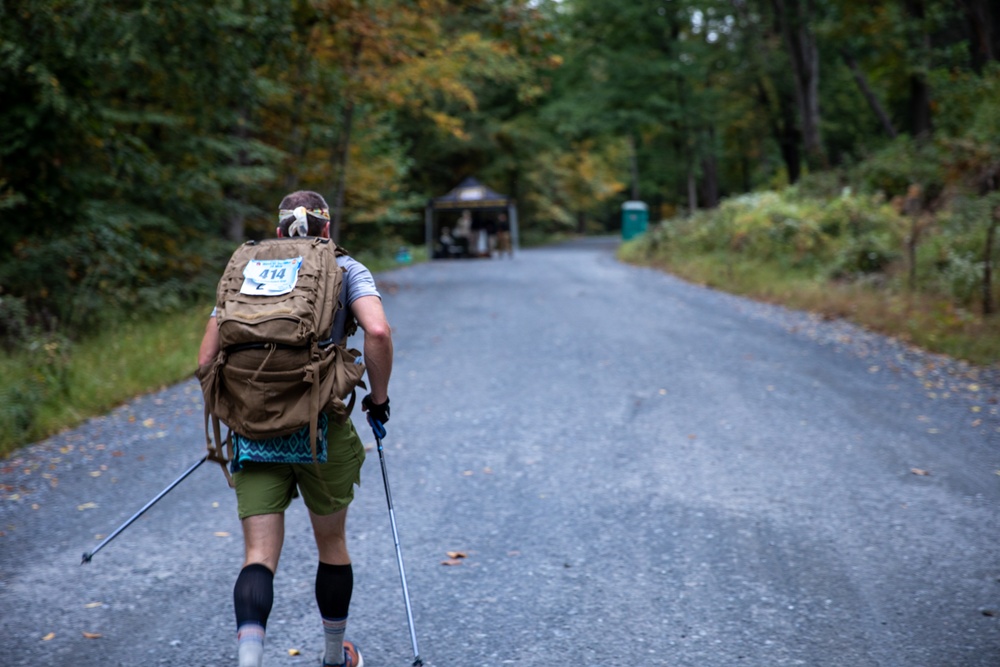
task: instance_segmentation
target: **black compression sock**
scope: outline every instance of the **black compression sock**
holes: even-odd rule
[[[234,606],[237,624],[237,628],[247,623],[254,623],[266,629],[266,623],[273,604],[273,582],[274,574],[265,565],[254,563],[243,568],[238,576],[234,589]]]
[[[327,619],[347,618],[353,589],[353,570],[351,564],[341,565],[335,565],[319,562],[316,578],[315,589],[316,600],[322,617]]]

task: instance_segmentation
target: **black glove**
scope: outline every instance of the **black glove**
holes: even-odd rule
[[[362,403],[363,411],[367,412],[369,417],[384,425],[389,421],[390,411],[389,399],[388,396],[383,404],[375,404],[372,399],[370,393],[363,398]]]

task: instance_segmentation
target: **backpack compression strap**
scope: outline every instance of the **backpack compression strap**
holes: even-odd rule
[[[232,438],[231,430],[228,431],[224,441],[221,436],[220,420],[215,415],[211,414],[206,405],[205,412],[205,421],[206,443],[208,451],[207,459],[219,463],[230,487],[234,489],[234,483],[227,464],[233,459]],[[210,420],[212,425],[212,433],[209,432],[209,424]]]

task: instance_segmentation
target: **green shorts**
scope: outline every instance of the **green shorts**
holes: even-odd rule
[[[329,425],[327,462],[298,464],[245,462],[241,470],[233,475],[240,519],[256,515],[285,512],[294,497],[301,494],[306,505],[313,513],[322,516],[331,514],[346,508],[354,499],[354,485],[360,485],[360,470],[365,458],[364,445],[349,419],[343,426]]]

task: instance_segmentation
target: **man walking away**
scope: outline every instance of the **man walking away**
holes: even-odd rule
[[[245,545],[245,558],[233,591],[240,667],[261,667],[267,622],[273,602],[273,584],[284,539],[284,513],[295,496],[301,495],[309,513],[319,558],[315,582],[315,597],[320,613],[325,640],[324,667],[363,667],[363,660],[355,644],[344,640],[353,588],[353,572],[346,540],[346,517],[365,456],[364,447],[349,417],[342,425],[320,413],[318,437],[326,440],[326,462],[266,463],[269,441],[256,441],[234,434],[233,478]],[[393,357],[391,333],[373,277],[366,267],[346,255],[337,256],[337,264],[343,269],[342,310],[348,317],[336,317],[331,340],[345,340],[352,317],[364,332],[364,358],[371,392],[362,400],[362,409],[384,425],[389,419],[388,387]],[[329,209],[323,197],[312,191],[298,191],[285,196],[279,207],[277,237],[314,236],[329,238]],[[218,323],[214,310],[205,330],[198,357],[199,367],[214,363],[221,350]],[[308,451],[311,434],[309,425],[284,439],[304,441]]]

